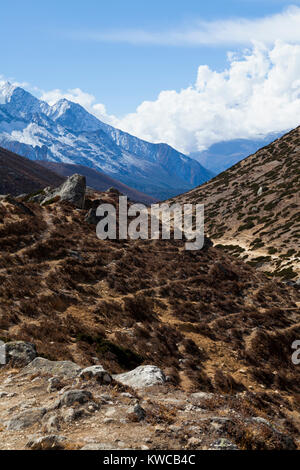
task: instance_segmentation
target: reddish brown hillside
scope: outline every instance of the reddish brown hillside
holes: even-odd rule
[[[38,164],[14,153],[8,151],[0,147],[0,195],[8,194],[17,195],[34,192],[48,186],[59,186],[65,179],[52,171],[42,167]]]

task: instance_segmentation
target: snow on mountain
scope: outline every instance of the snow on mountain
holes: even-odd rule
[[[134,188],[149,194],[156,198],[165,199],[186,191],[210,179],[214,174],[207,170],[198,162],[177,151],[166,144],[152,144],[124,132],[102,122],[85,110],[82,106],[64,99],[51,106],[35,97],[23,89],[0,81],[0,145],[33,160],[44,160],[67,163],[79,164],[102,171],[109,175]]]

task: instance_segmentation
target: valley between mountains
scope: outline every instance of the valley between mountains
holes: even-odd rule
[[[101,122],[77,104],[64,100],[51,107],[20,88],[2,84],[0,93],[0,175],[0,363],[0,449],[65,450],[185,449],[192,450],[290,450],[300,449],[300,368],[295,344],[300,341],[300,205],[299,182],[300,128],[293,130],[216,176],[191,158],[164,144],[150,144]],[[128,208],[136,201],[149,205],[160,200],[182,205],[188,203],[205,205],[205,245],[200,251],[185,250],[185,240],[110,240],[101,240],[96,237],[97,208],[101,203],[115,206],[118,229],[119,199],[121,193],[128,196]]]
[[[93,212],[101,201],[118,205],[119,192],[113,189],[101,193],[88,189],[85,196],[84,208],[79,210],[72,202],[57,196],[40,205],[46,194],[2,197],[0,204],[0,229],[1,245],[0,268],[0,335],[6,346],[8,363],[0,369],[0,386],[1,448],[56,449],[293,449],[299,448],[299,367],[292,362],[292,343],[300,337],[299,289],[272,278],[215,246],[207,239],[203,251],[185,251],[181,240],[100,240],[96,238]]]

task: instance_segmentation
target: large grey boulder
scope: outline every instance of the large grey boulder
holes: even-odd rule
[[[114,379],[124,385],[130,386],[133,388],[142,388],[166,383],[166,378],[164,372],[156,366],[147,365],[145,366],[140,366],[132,371],[120,374],[113,376]]]
[[[4,347],[6,356],[6,363],[9,364],[20,367],[25,366],[31,362],[36,358],[37,354],[35,345],[31,343],[20,341],[7,342]]]
[[[74,363],[70,361],[51,361],[40,357],[38,357],[35,359],[23,369],[22,373],[47,373],[54,376],[69,378],[74,378],[78,376],[82,369],[81,367]]]
[[[111,383],[112,379],[111,375],[104,369],[102,365],[94,365],[96,366],[91,366],[84,369],[80,372],[79,377],[84,380],[87,380],[94,379],[99,383],[103,384],[107,384]]]
[[[32,426],[38,422],[40,422],[41,418],[46,414],[47,410],[44,408],[33,408],[33,409],[22,412],[16,415],[12,418],[4,423],[7,430],[20,430],[25,429]]]
[[[60,187],[53,190],[45,189],[46,196],[41,202],[42,206],[50,202],[57,197],[59,197],[61,201],[68,201],[76,207],[83,210],[84,206],[86,189],[86,178],[83,176],[78,174],[74,174],[65,181]]]

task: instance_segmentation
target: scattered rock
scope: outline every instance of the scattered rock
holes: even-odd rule
[[[25,429],[32,426],[38,422],[40,422],[41,418],[46,414],[47,410],[44,408],[35,408],[30,410],[22,412],[12,418],[8,421],[4,423],[6,429],[11,430],[20,430]]]
[[[85,414],[83,409],[80,409],[69,408],[62,410],[61,416],[65,423],[69,423],[69,424],[77,420],[81,419],[84,415]]]
[[[229,450],[227,451],[235,450],[239,450],[237,446],[233,442],[228,439],[223,438],[219,438],[221,439],[217,439],[210,447],[209,450],[217,450],[224,451]]]
[[[20,367],[25,366],[35,359],[37,355],[36,349],[34,344],[26,342],[20,341],[16,341],[12,342],[5,343],[6,358],[6,362],[14,366]]]
[[[61,398],[57,401],[56,407],[59,408],[63,406],[65,406],[69,407],[75,404],[84,404],[93,401],[93,396],[91,392],[84,390],[68,390],[70,391],[65,392]]]
[[[212,399],[214,395],[213,393],[201,392],[195,392],[190,395],[190,398],[198,400],[201,400]]]
[[[55,431],[59,431],[60,430],[60,426],[59,419],[56,415],[53,415],[47,420],[44,426],[45,430],[45,431],[50,433]]]
[[[104,418],[103,421],[104,424],[110,424],[114,422],[114,419],[112,418]]]
[[[66,439],[64,436],[54,435],[48,435],[46,436],[38,437],[34,437],[29,440],[26,445],[26,447],[32,450],[63,450]]]
[[[56,376],[68,378],[73,378],[79,375],[82,368],[76,364],[70,361],[51,361],[40,357],[38,357],[35,359],[23,369],[23,373],[33,373],[37,372],[42,373],[47,373],[51,375]]]
[[[261,185],[261,188],[260,186],[257,192],[257,196],[261,196],[263,193],[264,189]]]
[[[52,377],[48,379],[49,384],[47,389],[48,393],[52,393],[53,392],[61,389],[62,387],[63,389],[63,383],[62,385],[61,378],[56,376],[54,377]]]
[[[194,437],[193,437],[188,440],[188,446],[192,448],[194,448],[200,446],[202,444],[202,440],[198,438]]]
[[[133,395],[127,392],[123,392],[122,394],[121,392],[121,396],[126,398],[133,399],[134,397]]]
[[[138,404],[137,404],[130,410],[130,414],[134,413],[139,421],[141,421],[145,419],[146,415],[146,411]]]
[[[96,379],[98,383],[103,384],[107,384],[111,383],[112,379],[111,375],[100,365],[95,365],[97,366],[92,366],[84,369],[80,372],[79,376],[80,378],[85,380]]]
[[[165,375],[162,370],[155,366],[147,365],[145,366],[141,366],[129,372],[120,374],[113,376],[114,379],[124,385],[130,386],[133,388],[141,388],[148,387],[160,384],[164,384],[166,381]]]

